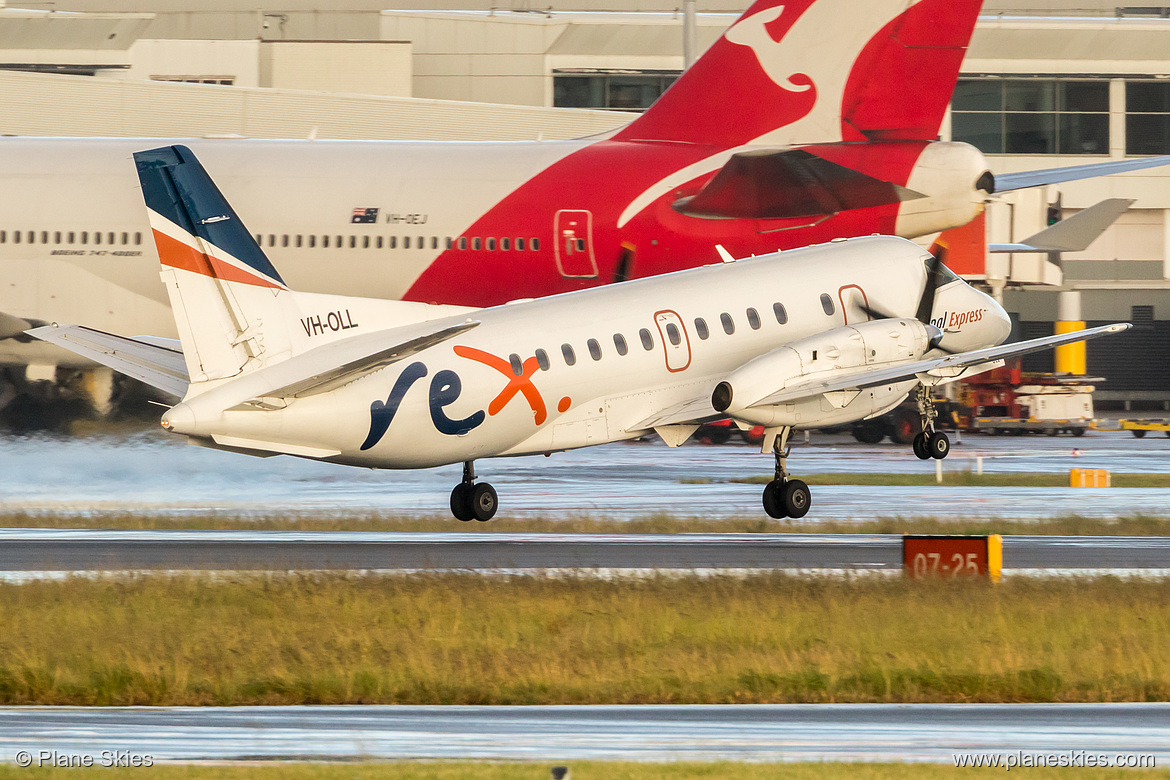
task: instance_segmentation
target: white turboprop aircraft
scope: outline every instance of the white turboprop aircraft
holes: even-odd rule
[[[189,149],[172,146],[134,154],[180,339],[124,338],[78,326],[47,326],[28,331],[181,398],[162,418],[162,427],[206,446],[259,455],[287,454],[356,466],[401,469],[464,463],[463,481],[452,490],[451,507],[456,518],[488,520],[496,513],[498,495],[488,483],[476,482],[472,462],[480,458],[553,452],[658,433],[671,447],[681,445],[702,422],[729,417],[741,426],[765,425],[764,451],[776,455],[776,478],[763,491],[764,508],[771,517],[802,517],[811,506],[808,486],[786,472],[787,439],[793,430],[845,423],[883,413],[916,391],[925,427],[913,447],[919,458],[946,457],[950,442],[933,425],[933,410],[924,388],[1000,365],[1004,358],[1127,329],[1118,324],[1004,346],[1010,319],[999,305],[958,278],[929,254],[904,238],[863,237],[734,262],[722,249],[723,263],[642,280],[482,309],[291,292]]]

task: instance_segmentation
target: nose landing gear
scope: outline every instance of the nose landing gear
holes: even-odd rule
[[[912,448],[915,455],[922,460],[933,459],[942,459],[946,457],[950,449],[949,437],[944,433],[935,429],[935,421],[938,415],[928,390],[925,385],[919,384],[915,392],[915,398],[922,421],[922,431],[915,436],[912,442]]]
[[[491,520],[494,516],[498,507],[498,497],[494,488],[486,482],[476,484],[473,461],[466,461],[464,464],[463,481],[452,490],[450,504],[452,513],[458,520],[466,522],[473,519],[484,522]]]
[[[776,519],[804,517],[811,505],[811,496],[808,486],[802,480],[789,478],[786,467],[786,461],[788,454],[788,439],[792,431],[791,427],[785,427],[774,437],[772,450],[775,458],[775,478],[765,488],[763,494],[763,507],[769,516]]]

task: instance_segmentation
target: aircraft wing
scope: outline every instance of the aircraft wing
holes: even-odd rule
[[[675,209],[689,216],[713,218],[780,219],[828,215],[849,210],[890,204],[925,197],[919,193],[891,182],[881,180],[799,149],[750,151],[735,154],[713,178],[694,196],[681,199],[674,204]]]
[[[989,252],[1070,252],[1083,251],[1136,201],[1132,199],[1106,199],[1017,243],[988,245]]]
[[[1027,188],[1134,171],[1170,164],[1170,155],[1130,159],[1059,168],[993,175],[992,188],[988,191],[995,194]]]
[[[917,378],[929,385],[956,379],[969,372],[969,369],[1066,344],[1121,332],[1132,327],[1130,323],[1119,323],[1035,339],[870,370],[860,369],[853,373],[833,375],[825,379],[785,389],[764,398],[751,406],[758,407],[790,402],[831,392],[860,389]]]
[[[149,337],[127,338],[76,325],[48,325],[25,331],[30,335],[47,342],[55,344],[179,398],[186,394],[189,383],[189,377],[183,353],[174,340]]]
[[[828,393],[853,390],[916,379],[929,385],[954,380],[967,373],[973,374],[1001,365],[1004,359],[1039,351],[1060,345],[1121,332],[1132,327],[1129,323],[1109,325],[999,346],[873,369],[860,368],[852,372],[834,373],[826,378],[783,389],[764,398],[751,406],[760,407],[792,402]],[[706,422],[727,416],[715,412],[709,395],[692,398],[668,408],[641,422],[630,429],[646,429],[669,425]]]

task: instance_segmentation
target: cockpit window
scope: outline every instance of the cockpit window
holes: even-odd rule
[[[961,281],[960,277],[955,274],[944,262],[937,263],[938,282],[937,286],[941,287],[956,281]],[[924,256],[923,261],[926,268],[929,273],[935,261],[930,254]]]

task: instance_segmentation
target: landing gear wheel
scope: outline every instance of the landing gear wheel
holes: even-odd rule
[[[924,432],[920,432],[912,439],[912,448],[916,457],[921,460],[928,460],[931,456],[927,443],[927,439],[928,435]]]
[[[1146,431],[1141,429],[1132,429],[1132,435],[1137,438],[1142,438],[1146,435]],[[1167,433],[1170,435],[1170,432]]]
[[[469,493],[469,506],[472,517],[477,520],[483,522],[490,521],[495,514],[498,507],[498,497],[494,488],[489,483],[481,483],[471,486]]]
[[[811,505],[811,495],[808,487],[802,480],[792,479],[785,482],[783,488],[781,506],[788,516],[794,519],[802,518],[807,513]]]
[[[1075,437],[1079,437],[1083,436],[1085,432],[1085,428],[1073,428],[1071,432]]]
[[[785,483],[781,480],[774,480],[766,485],[763,492],[763,506],[766,513],[771,517],[775,519],[782,519],[788,516],[784,509],[782,497]]]
[[[455,486],[451,493],[450,506],[452,514],[460,521],[467,522],[473,519],[472,509],[470,499],[470,495],[473,485],[461,483]]]
[[[942,431],[937,431],[929,435],[926,441],[927,446],[930,457],[941,460],[946,457],[950,449],[950,445],[949,438]]]

